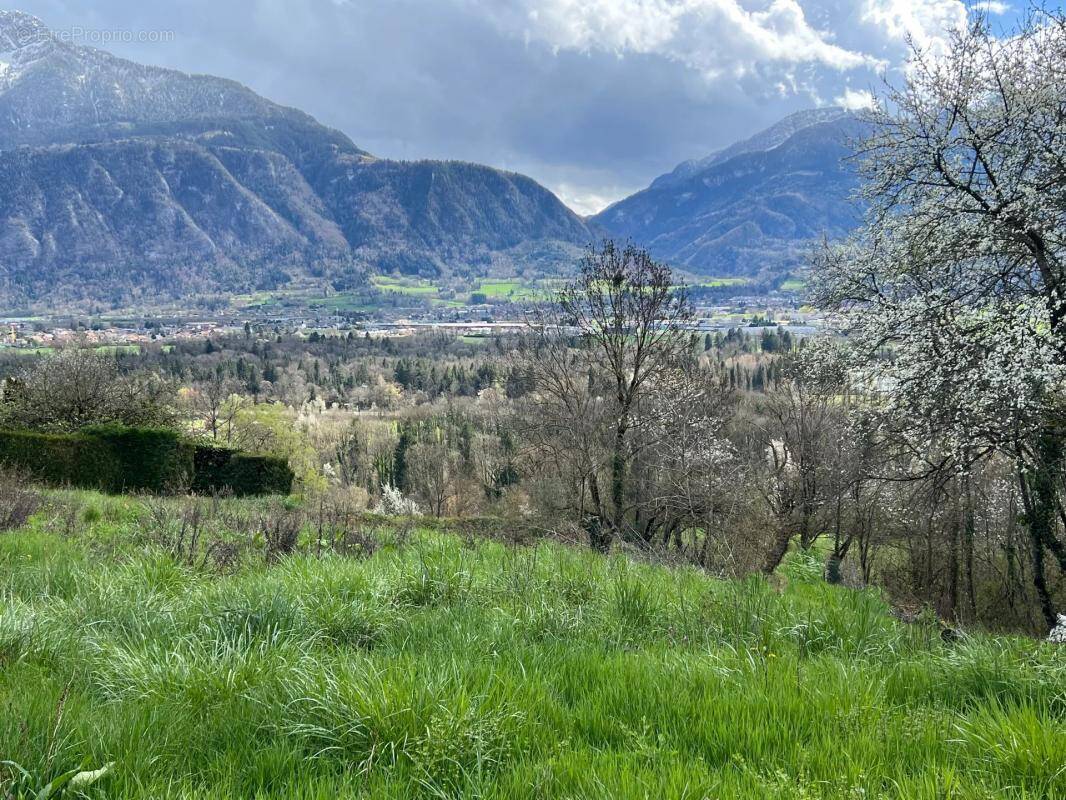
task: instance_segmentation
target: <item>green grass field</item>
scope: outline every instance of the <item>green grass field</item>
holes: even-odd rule
[[[94,348],[96,352],[106,355],[115,355],[119,354],[134,355],[141,353],[141,347],[138,345],[105,345]]]
[[[10,354],[31,356],[46,355],[54,353],[56,349],[52,347],[17,347],[8,345],[0,346],[3,353]]]
[[[427,297],[436,297],[439,292],[438,287],[430,282],[413,278],[401,278],[379,275],[372,277],[371,281],[374,286],[382,291],[389,291],[407,295]]]
[[[13,354],[30,356],[47,355],[57,352],[55,347],[15,347],[7,345],[0,345],[0,351]],[[101,345],[91,348],[96,352],[105,355],[128,354],[135,355],[141,352],[141,347],[137,345]]]
[[[525,282],[514,280],[500,280],[496,281],[481,281],[475,292],[482,293],[491,298],[499,298],[514,301],[533,300],[541,298],[544,292]]]
[[[740,277],[720,277],[716,278],[710,278],[706,281],[695,285],[700,287],[717,288],[731,286],[740,286],[745,285],[751,282],[750,278]]]
[[[192,557],[176,545],[177,528],[164,536],[141,500],[55,492],[24,530],[0,534],[0,758],[18,762],[27,796],[66,771],[114,766],[85,792],[100,798],[875,798],[1060,798],[1066,796],[1066,661],[1063,650],[1017,638],[973,636],[947,646],[933,624],[900,624],[875,593],[826,586],[814,561],[794,554],[776,580],[718,581],[691,569],[668,569],[548,543],[530,547],[420,530],[405,539],[383,526],[361,556],[320,555],[306,530],[298,553],[266,563],[261,540],[226,528],[227,514],[254,513],[256,501],[226,501]],[[238,565],[220,571],[205,546],[211,541],[231,544]]]

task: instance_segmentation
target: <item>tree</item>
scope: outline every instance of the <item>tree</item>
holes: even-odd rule
[[[829,339],[812,343],[780,365],[781,376],[772,389],[751,398],[747,404],[749,416],[744,425],[751,483],[770,515],[770,542],[760,569],[768,575],[778,567],[795,537],[802,548],[809,549],[821,534],[833,532],[833,548],[826,574],[835,578],[836,570],[850,548],[853,534],[843,530],[844,495],[861,480],[863,439],[848,424],[849,397],[846,371],[841,363],[839,347]]]
[[[191,412],[203,422],[205,432],[215,441],[223,440],[227,442],[232,442],[234,421],[244,404],[239,393],[240,383],[229,376],[220,368],[216,368],[203,380],[199,381],[190,389],[184,392],[184,397]]]
[[[582,260],[577,277],[531,320],[531,341],[526,342],[520,369],[533,387],[527,435],[541,458],[554,463],[560,477],[570,482],[570,504],[576,505],[592,546],[606,550],[616,536],[632,534],[636,506],[630,472],[635,455],[654,441],[653,431],[698,395],[698,384],[692,380],[694,343],[687,328],[693,314],[685,293],[673,285],[669,268],[653,260],[645,250],[607,241],[598,249],[590,248]]]
[[[148,427],[165,427],[174,425],[172,388],[157,375],[146,372],[122,374],[114,359],[87,349],[71,347],[42,359],[7,382],[4,388],[3,418],[6,425],[62,432],[72,432],[91,425],[111,423]]]
[[[449,502],[458,492],[458,479],[460,471],[460,454],[444,441],[430,439],[413,444],[408,452],[408,483],[436,517],[443,516]]]
[[[721,431],[732,410],[734,395],[720,378],[702,370],[689,373],[694,389],[685,405],[676,407],[639,433],[639,442],[633,466],[633,501],[635,513],[631,524],[640,541],[647,546],[655,545],[680,550],[691,547],[690,557],[707,567],[712,540],[722,539],[724,517],[734,507],[735,491],[744,484],[734,450]]]
[[[1033,15],[1015,35],[997,39],[982,20],[954,35],[945,54],[914,51],[905,82],[869,113],[872,134],[861,150],[860,167],[870,211],[867,223],[846,245],[827,247],[815,271],[815,299],[842,312],[842,324],[858,356],[864,388],[877,400],[879,429],[922,458],[926,468],[965,472],[973,463],[997,453],[1016,461],[1031,542],[1035,586],[1047,625],[1054,625],[1055,616],[1045,579],[1044,552],[1049,550],[1066,571],[1066,550],[1059,535],[1064,449],[1062,402],[1066,362],[1066,39],[1066,17],[1058,12]]]

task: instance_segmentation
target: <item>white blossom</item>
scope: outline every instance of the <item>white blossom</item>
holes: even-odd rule
[[[381,497],[378,504],[374,509],[374,513],[389,516],[421,516],[421,510],[415,501],[405,497],[399,488],[389,484],[381,484]]]

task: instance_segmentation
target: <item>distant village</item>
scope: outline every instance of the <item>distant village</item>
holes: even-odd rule
[[[253,331],[260,335],[355,335],[379,338],[406,337],[428,331],[450,332],[458,336],[487,337],[516,332],[525,327],[529,306],[522,303],[498,302],[457,307],[384,308],[371,312],[292,307],[254,307],[217,311],[131,315],[0,317],[0,347],[31,350],[59,348],[72,343],[104,347],[142,346],[157,342],[210,338]],[[781,297],[739,296],[717,304],[697,304],[692,328],[703,333],[739,328],[784,328],[797,335],[813,335],[824,327],[824,314]]]

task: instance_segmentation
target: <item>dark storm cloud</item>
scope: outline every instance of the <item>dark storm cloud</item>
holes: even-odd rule
[[[168,33],[107,44],[108,49],[133,60],[235,78],[275,101],[300,108],[348,134],[360,146],[381,156],[400,158],[453,158],[482,162],[531,174],[583,211],[639,187],[683,159],[701,156],[771,123],[787,113],[870,87],[880,63],[899,58],[902,32],[958,13],[958,0],[753,0],[362,0],[190,0],[180,3],[146,3],[141,0],[23,0],[20,6],[55,29]]]

